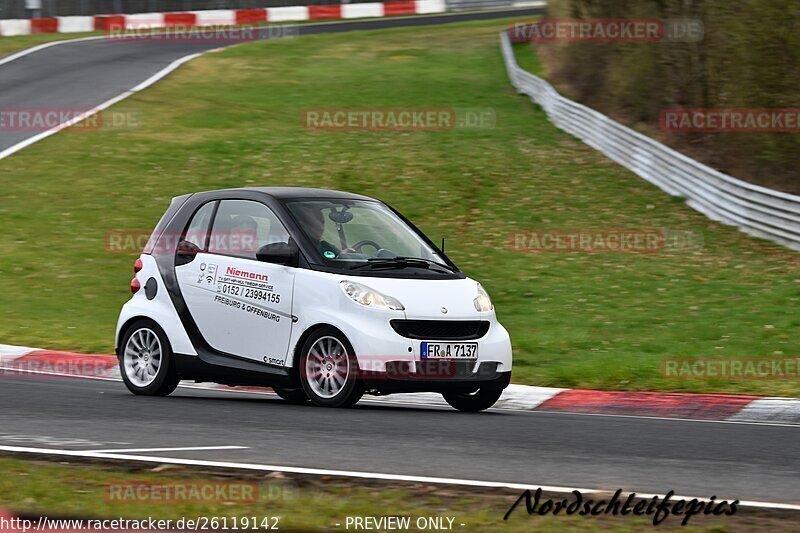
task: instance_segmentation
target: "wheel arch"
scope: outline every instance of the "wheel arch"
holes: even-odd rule
[[[169,345],[170,352],[172,352],[172,342],[164,327],[156,320],[153,317],[145,315],[134,315],[126,320],[119,328],[115,344],[115,352],[118,357],[120,356],[121,343],[131,326],[138,321],[146,320],[151,322],[158,326]]]
[[[293,378],[299,378],[299,373],[300,351],[307,340],[312,334],[321,329],[329,328],[334,330],[340,334],[347,344],[350,350],[354,352],[352,343],[345,333],[338,327],[332,324],[322,322],[310,326],[300,335],[292,353],[292,366],[291,370]]]

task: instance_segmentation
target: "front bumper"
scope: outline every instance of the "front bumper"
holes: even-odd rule
[[[368,327],[356,327],[344,332],[351,341],[358,359],[360,376],[368,390],[380,393],[433,391],[438,392],[451,391],[474,391],[480,386],[498,386],[505,388],[510,380],[512,361],[511,343],[507,331],[492,317],[489,328],[485,335],[475,340],[425,339],[434,342],[473,342],[478,344],[478,359],[469,360],[427,359],[421,357],[421,347],[423,340],[409,338],[399,335],[386,320],[377,328],[374,322]]]
[[[388,365],[387,371],[380,373],[371,372],[362,373],[361,377],[367,393],[386,394],[408,392],[471,392],[483,387],[506,388],[510,382],[511,372],[497,372],[498,363],[480,363],[473,372],[474,364],[466,364],[462,361],[432,361],[418,364],[414,372],[406,363]]]

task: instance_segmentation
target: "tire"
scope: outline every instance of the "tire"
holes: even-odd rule
[[[329,327],[324,327],[312,333],[304,343],[300,353],[299,367],[300,381],[307,396],[315,405],[325,407],[350,407],[356,404],[363,394],[363,385],[358,379],[358,364],[352,347],[345,337],[336,329]],[[337,375],[341,379],[341,383],[336,379]]]
[[[122,378],[129,391],[136,395],[151,396],[167,396],[175,390],[180,380],[176,370],[172,351],[168,340],[162,329],[154,322],[147,319],[135,321],[127,330],[120,345],[119,361]]]
[[[480,387],[477,391],[470,393],[443,393],[444,400],[454,408],[463,412],[477,412],[485,410],[493,406],[500,397],[503,391],[503,387],[492,386]]]
[[[288,402],[294,404],[300,404],[308,402],[309,398],[303,388],[295,389],[288,389],[280,387],[272,387],[274,391],[279,397]]]

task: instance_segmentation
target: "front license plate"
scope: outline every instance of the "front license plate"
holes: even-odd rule
[[[478,343],[454,343],[432,342],[421,342],[421,359],[462,359],[469,360],[478,358]]]

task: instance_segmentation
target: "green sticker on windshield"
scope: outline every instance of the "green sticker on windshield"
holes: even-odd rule
[[[337,256],[336,255],[333,251],[325,251],[323,254],[325,258],[329,259],[333,259]]]

